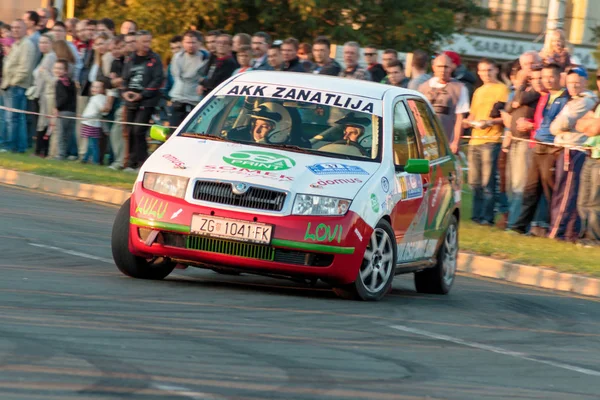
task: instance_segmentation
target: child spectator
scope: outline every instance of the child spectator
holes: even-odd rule
[[[55,94],[56,92],[56,111],[58,118],[57,131],[59,135],[59,154],[56,158],[60,160],[65,160],[67,156],[67,152],[71,141],[75,140],[75,120],[66,117],[75,117],[77,101],[77,96],[75,84],[68,75],[69,64],[65,59],[60,59],[55,62],[53,69],[53,75],[57,78]]]
[[[251,46],[247,45],[241,45],[238,50],[236,57],[238,64],[241,66],[233,72],[233,75],[236,75],[240,73],[252,70],[250,66],[251,59],[252,57]]]
[[[94,81],[91,87],[91,97],[83,112],[82,117],[86,118],[81,125],[81,137],[88,137],[88,144],[87,151],[81,161],[83,163],[87,163],[90,156],[93,164],[100,164],[100,139],[103,134],[102,129],[102,124],[99,120],[101,119],[104,112],[106,101],[106,97],[104,93],[104,84],[99,81]]]

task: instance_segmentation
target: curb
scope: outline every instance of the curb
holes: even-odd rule
[[[600,297],[600,279],[578,275],[558,272],[547,268],[516,264],[483,256],[460,252],[458,256],[458,271],[466,273],[524,285],[594,297]],[[96,185],[74,182],[17,171],[0,168],[0,183],[28,188],[54,194],[118,205],[122,204],[130,197],[130,192],[125,190]]]
[[[130,197],[130,192],[125,190],[64,180],[18,171],[0,168],[0,183],[33,189],[49,193],[67,196],[117,205],[123,204]]]

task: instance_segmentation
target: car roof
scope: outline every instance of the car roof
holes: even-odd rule
[[[382,100],[387,95],[395,96],[404,95],[415,95],[422,98],[422,95],[418,92],[385,84],[377,83],[369,81],[315,74],[277,71],[249,71],[235,76],[230,82],[239,82],[274,85],[291,86],[348,94],[354,94],[374,99]]]

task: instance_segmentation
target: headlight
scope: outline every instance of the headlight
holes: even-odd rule
[[[297,194],[294,203],[292,213],[296,215],[345,215],[349,208],[350,208],[351,200],[329,197],[318,196],[305,194]]]
[[[189,178],[169,175],[145,172],[143,182],[143,187],[148,190],[154,191],[166,195],[181,198],[185,197],[185,194]]]

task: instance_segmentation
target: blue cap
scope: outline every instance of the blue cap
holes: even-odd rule
[[[586,70],[583,68],[579,66],[577,66],[569,69],[567,75],[574,74],[580,75],[579,76],[587,79],[588,78],[588,74]]]

